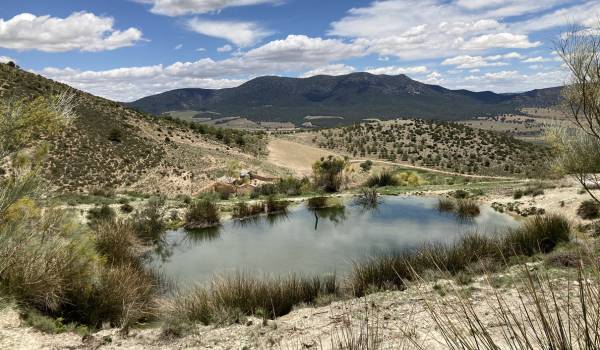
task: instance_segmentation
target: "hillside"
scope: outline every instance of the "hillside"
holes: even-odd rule
[[[355,73],[342,76],[316,76],[308,78],[288,78],[268,76],[251,80],[238,87],[218,90],[200,89],[181,89],[143,98],[128,105],[153,114],[158,114],[171,111],[189,110],[218,113],[219,117],[236,116],[244,116],[251,120],[266,121],[292,122],[299,125],[307,121],[305,116],[340,116],[344,119],[334,120],[334,124],[348,124],[367,118],[374,118],[390,119],[400,117],[411,117],[444,120],[468,119],[477,116],[511,113],[523,107],[545,107],[555,105],[559,99],[560,88],[551,88],[515,94],[498,94],[491,92],[474,92],[466,90],[450,90],[440,86],[424,84],[411,79],[404,75],[393,76],[364,73]]]
[[[42,95],[53,95],[69,89],[75,95],[77,119],[58,137],[48,140],[51,147],[45,166],[45,175],[54,191],[61,192],[80,192],[106,188],[124,191],[157,192],[168,194],[177,193],[196,193],[217,177],[223,175],[230,167],[246,167],[266,172],[276,172],[281,170],[270,166],[264,166],[254,155],[266,151],[266,135],[192,125],[163,118],[156,118],[134,110],[121,104],[91,95],[59,83],[6,64],[0,64],[0,98],[24,98],[29,99]]]
[[[472,128],[461,124],[431,121],[418,119],[363,123],[341,128],[330,129],[317,132],[299,133],[294,136],[297,140],[360,159],[378,159],[457,173],[490,176],[517,176],[536,177],[542,175],[549,153],[549,148],[520,140],[497,132]]]

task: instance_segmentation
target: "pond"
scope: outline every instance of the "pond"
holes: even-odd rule
[[[384,197],[381,204],[374,209],[366,209],[348,200],[345,207],[316,210],[309,209],[303,204],[292,207],[286,215],[272,216],[263,216],[243,221],[235,220],[226,220],[220,228],[188,233],[182,229],[168,232],[161,251],[154,253],[154,264],[175,281],[184,284],[208,281],[218,274],[240,272],[275,275],[285,275],[291,272],[308,275],[334,273],[343,277],[351,268],[352,262],[379,254],[417,246],[427,242],[448,242],[463,234],[475,231],[488,234],[503,232],[509,227],[516,227],[519,223],[507,215],[499,213],[488,207],[482,206],[480,215],[471,220],[460,220],[452,213],[445,213],[437,211],[437,199],[424,197]]]

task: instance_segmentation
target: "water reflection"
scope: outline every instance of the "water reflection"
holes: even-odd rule
[[[343,275],[349,270],[352,261],[385,251],[406,249],[427,242],[446,243],[467,232],[475,230],[484,233],[493,233],[518,225],[509,216],[495,212],[490,208],[483,208],[480,216],[467,221],[458,220],[454,213],[440,213],[437,209],[437,200],[430,198],[407,197],[388,197],[375,208],[367,209],[351,202],[346,205],[323,209],[308,209],[304,204],[293,207],[285,214],[255,217],[251,219],[227,221],[220,228],[201,232],[170,231],[167,235],[167,245],[162,254],[157,254],[154,263],[175,280],[185,283],[203,282],[210,279],[212,275],[236,271],[244,271],[271,274],[286,274],[292,272],[307,274],[318,274],[336,272]]]
[[[314,226],[314,230],[318,230],[319,219],[325,219],[331,221],[335,225],[339,224],[346,220],[346,210],[345,206],[341,205],[337,206],[325,208],[309,208],[308,210],[314,214],[315,222]]]
[[[213,227],[200,229],[190,230],[186,231],[185,239],[185,243],[196,244],[213,241],[219,238],[221,234],[221,226],[217,226]]]

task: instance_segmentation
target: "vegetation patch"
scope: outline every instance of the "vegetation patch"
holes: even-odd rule
[[[182,324],[193,324],[198,323],[207,324],[218,323],[216,324],[231,323],[239,320],[239,315],[246,316],[253,315],[266,318],[275,318],[289,313],[296,305],[304,303],[309,304],[314,302],[320,297],[340,294],[339,286],[335,276],[315,277],[303,277],[295,275],[277,278],[258,278],[245,274],[238,274],[221,277],[213,281],[209,287],[196,287],[175,297],[167,306],[164,311],[164,317],[169,328],[180,328]]]
[[[481,261],[492,261],[499,265],[506,263],[507,259],[514,256],[531,256],[538,253],[550,253],[558,244],[570,241],[570,224],[565,218],[555,215],[539,216],[529,219],[519,228],[510,230],[502,236],[487,236],[474,233],[465,235],[451,245],[428,244],[415,249],[399,252],[395,254],[386,255],[355,263],[350,278],[350,284],[356,295],[360,296],[370,291],[393,287],[401,289],[405,287],[405,281],[409,281],[429,270],[440,270],[454,275]]]
[[[220,215],[219,210],[215,202],[209,198],[204,198],[193,201],[189,206],[185,216],[185,222],[184,227],[189,230],[207,228],[217,226],[220,224]]]

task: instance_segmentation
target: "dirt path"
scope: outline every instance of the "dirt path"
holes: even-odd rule
[[[268,146],[269,155],[267,160],[271,163],[289,169],[298,176],[309,176],[312,172],[312,164],[322,157],[326,157],[330,155],[338,155],[332,152],[315,147],[279,138],[272,138]]]
[[[438,173],[443,174],[457,176],[472,178],[492,179],[503,180],[514,180],[519,178],[512,177],[494,176],[490,176],[470,174],[463,174],[441,170],[425,167],[412,165],[410,164],[395,162],[370,159],[374,163],[383,164],[388,165],[399,166],[412,169]],[[361,163],[366,161],[368,159],[352,159],[349,163]]]

